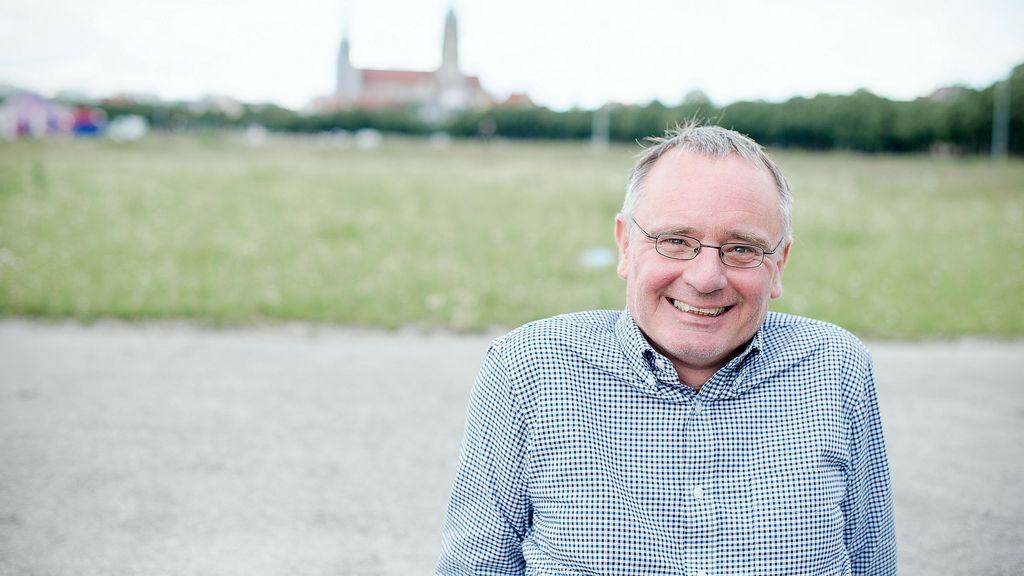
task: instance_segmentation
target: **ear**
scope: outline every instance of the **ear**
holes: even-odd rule
[[[629,228],[624,216],[618,213],[615,220],[615,228],[614,232],[619,254],[617,269],[618,276],[623,279],[627,278],[629,252]]]
[[[788,240],[782,251],[782,254],[776,259],[772,258],[772,272],[773,276],[772,283],[771,298],[774,299],[778,298],[782,295],[783,291],[782,281],[784,268],[787,261],[792,244],[792,240]]]

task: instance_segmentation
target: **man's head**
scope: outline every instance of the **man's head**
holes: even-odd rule
[[[729,156],[737,156],[768,171],[775,182],[779,196],[779,207],[787,241],[792,238],[792,195],[788,182],[777,166],[766,153],[763,147],[748,136],[718,126],[689,123],[668,131],[663,137],[647,138],[651,145],[640,154],[629,176],[622,214],[630,215],[643,193],[643,184],[653,165],[664,155],[673,150],[683,150],[710,158],[723,158]]]
[[[785,178],[756,142],[738,133],[715,126],[686,126],[669,132],[664,138],[653,139],[653,145],[641,155],[630,178],[622,213],[617,217],[615,233],[619,249],[618,273],[627,282],[627,305],[638,325],[655,348],[672,360],[682,377],[706,377],[728,362],[752,337],[767,315],[768,302],[782,294],[782,273],[791,246],[791,194]],[[703,380],[686,382],[692,386],[703,385]],[[680,251],[681,245],[690,245],[694,250]]]

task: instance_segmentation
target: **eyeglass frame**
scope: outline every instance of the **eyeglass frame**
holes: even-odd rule
[[[630,216],[632,222],[642,234],[655,243],[655,249],[658,254],[669,259],[681,261],[695,260],[703,248],[712,248],[718,251],[720,260],[724,266],[737,269],[752,269],[760,267],[763,263],[765,257],[776,253],[785,241],[784,236],[771,251],[767,251],[762,248],[751,244],[732,242],[717,245],[703,244],[699,239],[683,234],[671,232],[663,233],[654,237],[638,224],[634,217]],[[691,257],[687,258],[666,255],[660,249],[660,239],[664,236],[676,236],[692,240],[698,245]],[[724,248],[728,246],[744,246],[761,251],[761,257],[757,264],[749,266],[739,266],[725,262]]]

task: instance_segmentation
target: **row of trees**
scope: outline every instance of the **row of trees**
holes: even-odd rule
[[[843,149],[871,152],[922,152],[939,147],[961,153],[987,153],[992,145],[993,121],[996,97],[1007,87],[996,84],[981,90],[965,88],[946,89],[933,96],[912,101],[893,101],[862,90],[849,95],[819,95],[811,98],[797,97],[781,103],[746,101],[719,107],[701,98],[690,97],[680,106],[666,106],[656,102],[643,106],[614,106],[600,112],[583,110],[557,112],[541,107],[500,107],[455,115],[442,125],[428,124],[411,109],[364,110],[356,109],[309,116],[271,105],[244,107],[242,114],[231,116],[215,111],[195,112],[184,105],[172,106],[110,102],[103,106],[111,118],[128,113],[145,116],[154,128],[225,128],[259,124],[273,131],[296,133],[317,133],[341,130],[354,131],[366,128],[413,135],[442,131],[458,137],[499,136],[509,138],[554,139],[590,139],[596,113],[608,113],[607,133],[612,141],[634,141],[662,132],[666,127],[697,117],[740,131],[769,146],[822,150]],[[1009,153],[1024,156],[1024,64],[1015,68],[1009,81]]]

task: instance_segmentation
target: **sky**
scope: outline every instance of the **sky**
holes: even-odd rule
[[[206,95],[225,95],[250,103],[271,102],[297,109],[333,91],[338,45],[343,34],[349,35],[353,65],[362,68],[430,70],[439,66],[445,13],[452,6],[458,15],[460,64],[465,73],[479,76],[485,89],[499,97],[524,91],[537,103],[561,110],[573,107],[594,108],[609,102],[644,104],[656,99],[667,105],[679,104],[690,91],[701,90],[718,106],[745,99],[776,101],[821,93],[846,94],[862,88],[892,99],[913,99],[954,83],[981,89],[1008,75],[1015,65],[1024,63],[1024,0],[730,0],[695,2],[687,0],[236,0],[0,0],[0,83],[53,95],[64,90],[98,98],[116,93],[154,94],[165,99],[197,99]]]

